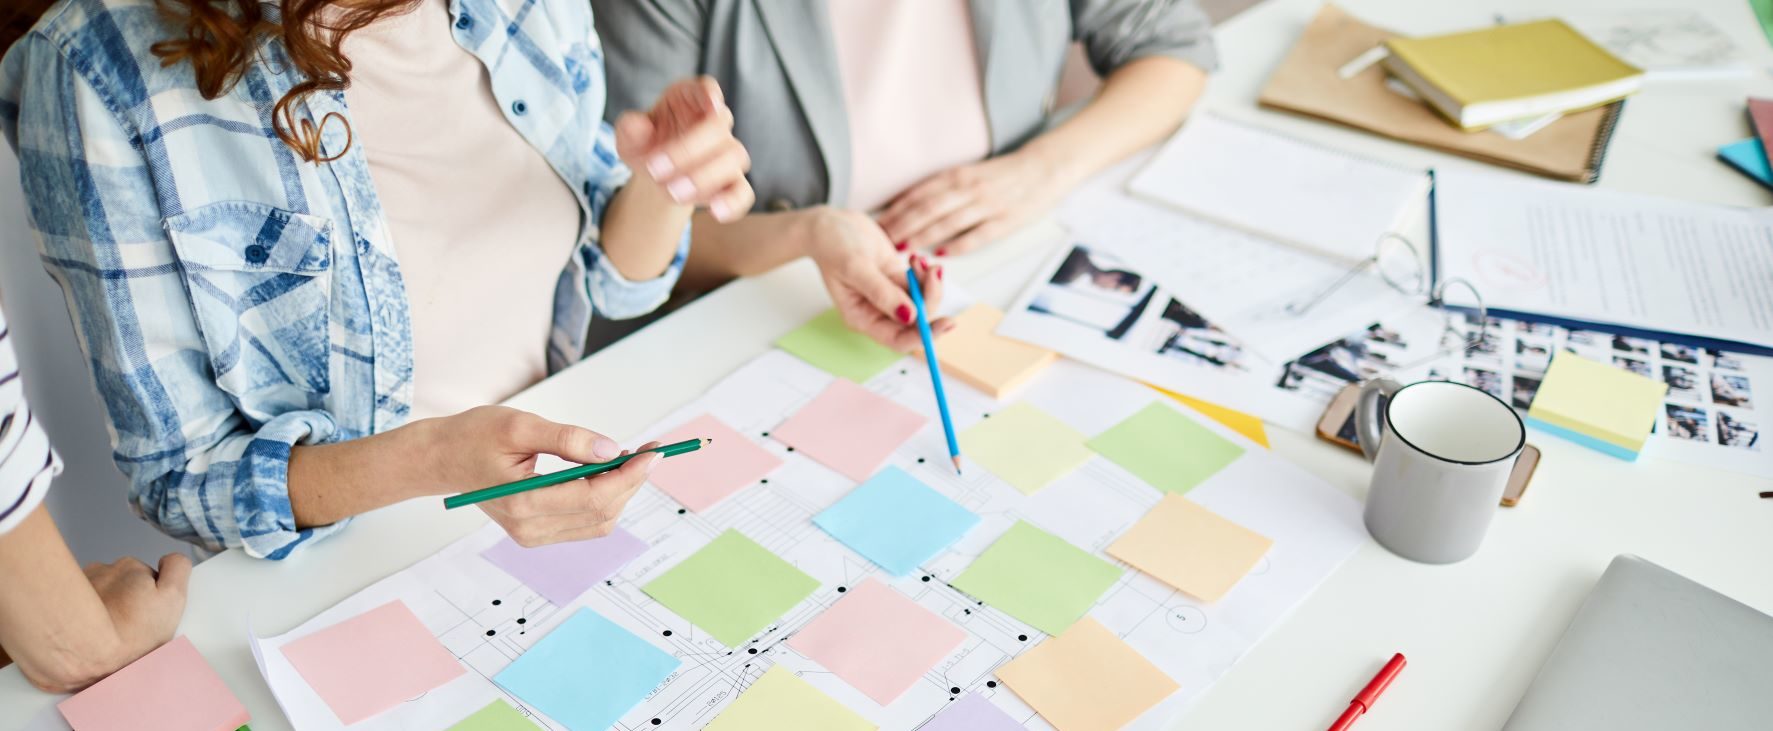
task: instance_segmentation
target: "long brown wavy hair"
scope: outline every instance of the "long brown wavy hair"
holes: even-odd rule
[[[340,51],[345,37],[385,16],[407,12],[423,0],[275,0],[281,7],[281,21],[273,22],[265,17],[265,0],[154,0],[156,7],[177,30],[175,35],[152,44],[151,49],[165,67],[189,62],[200,94],[206,99],[215,99],[228,92],[257,58],[260,43],[273,38],[281,41],[290,61],[303,79],[274,104],[272,126],[277,137],[309,162],[327,162],[341,157],[350,145],[328,157],[320,151],[320,129],[307,119],[296,120],[294,107],[314,92],[346,89],[352,64]],[[57,0],[0,0],[0,39],[0,55],[25,34]],[[321,121],[323,126],[336,118],[350,133],[348,122],[334,113]]]

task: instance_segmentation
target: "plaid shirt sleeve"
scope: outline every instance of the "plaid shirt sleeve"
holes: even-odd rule
[[[123,123],[118,100],[102,96],[48,39],[34,35],[21,40],[0,66],[0,126],[18,153],[30,220],[40,236],[44,263],[67,295],[78,335],[110,415],[115,461],[132,482],[130,500],[139,514],[169,535],[214,549],[241,547],[255,557],[282,558],[298,545],[341,527],[297,530],[288,494],[287,467],[292,445],[327,440],[335,432],[335,420],[323,410],[291,409],[262,420],[249,417],[214,379],[171,240],[162,226],[161,194],[151,182],[139,143],[142,133]]]

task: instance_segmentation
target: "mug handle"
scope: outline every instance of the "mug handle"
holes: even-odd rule
[[[1384,430],[1380,427],[1377,399],[1382,394],[1389,400],[1402,387],[1398,382],[1389,378],[1376,378],[1363,382],[1357,400],[1354,418],[1360,449],[1369,462],[1376,460]]]

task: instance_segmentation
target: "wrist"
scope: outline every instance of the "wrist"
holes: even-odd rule
[[[1025,160],[1035,169],[1036,179],[1045,180],[1069,188],[1079,183],[1092,172],[1087,164],[1073,151],[1049,138],[1036,138],[1012,154]]]
[[[795,217],[794,224],[790,226],[790,238],[798,254],[818,262],[825,258],[832,242],[842,240],[844,230],[853,223],[852,218],[864,215],[849,210],[822,204],[786,214]]]

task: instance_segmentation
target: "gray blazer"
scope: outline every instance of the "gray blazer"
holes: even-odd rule
[[[851,140],[825,0],[592,0],[597,31],[605,48],[609,94],[606,114],[611,118],[628,109],[647,109],[670,82],[701,73],[718,81],[735,116],[735,133],[752,154],[751,182],[756,191],[759,210],[784,210],[822,203],[843,205],[848,197]],[[972,0],[971,7],[993,155],[1012,150],[1043,130],[1053,109],[1054,93],[1071,40],[1081,41],[1095,70],[1103,75],[1136,58],[1155,55],[1174,57],[1209,70],[1217,63],[1208,20],[1193,0]]]

